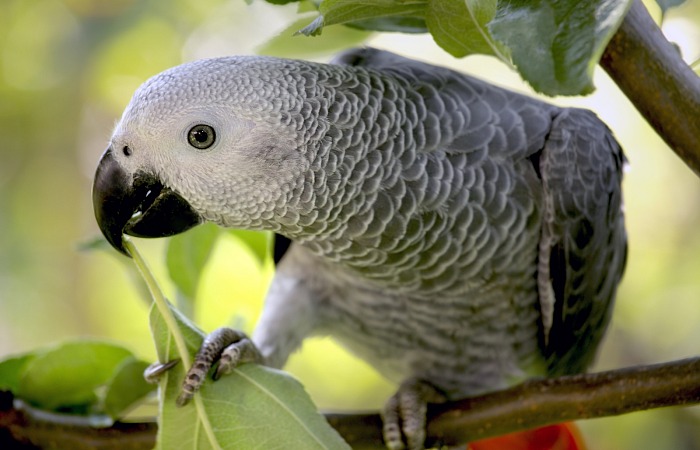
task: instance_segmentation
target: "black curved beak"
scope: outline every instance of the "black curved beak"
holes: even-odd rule
[[[138,237],[160,237],[171,236],[185,231],[201,223],[202,219],[186,200],[178,194],[165,186],[152,174],[138,173],[131,179],[116,160],[110,146],[105,152],[98,163],[92,191],[94,212],[99,227],[110,244],[123,254],[130,256],[122,244],[123,233]]]

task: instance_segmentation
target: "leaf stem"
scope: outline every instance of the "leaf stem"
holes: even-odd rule
[[[184,366],[189,367],[192,362],[183,335],[179,331],[178,325],[166,298],[161,290],[147,264],[135,246],[128,237],[124,234],[123,241],[124,246],[132,257],[137,268],[147,286],[150,293],[172,336],[175,342],[178,354]]]
[[[127,236],[123,236],[123,242],[124,246],[132,257],[137,268],[147,286],[156,305],[175,343],[178,355],[183,363],[184,367],[188,368],[193,364],[183,336],[169,304],[162,292],[147,264],[135,246]],[[221,448],[205,409],[203,401],[199,395],[195,395],[193,399],[194,404],[203,429],[213,449],[220,450]]]

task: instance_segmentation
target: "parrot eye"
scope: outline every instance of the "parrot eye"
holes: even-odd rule
[[[188,138],[189,144],[198,149],[206,149],[210,147],[214,144],[216,137],[215,131],[211,126],[204,124],[200,124],[192,127],[188,133]]]

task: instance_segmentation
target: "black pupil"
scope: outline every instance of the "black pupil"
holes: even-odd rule
[[[206,130],[199,128],[201,129],[194,130],[193,132],[193,136],[196,141],[200,143],[204,143],[208,140],[209,136],[208,132]]]
[[[193,127],[189,130],[188,138],[190,145],[196,148],[201,149],[206,149],[212,146],[216,138],[214,129],[207,125],[201,124]]]

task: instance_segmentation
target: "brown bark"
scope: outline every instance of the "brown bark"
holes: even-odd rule
[[[643,116],[661,137],[696,174],[700,177],[700,78],[682,59],[678,51],[663,35],[640,0],[634,0],[631,8],[620,27],[607,46],[600,61],[601,65]]]
[[[572,420],[603,417],[668,406],[700,403],[700,358],[669,363],[549,379],[531,380],[512,388],[445,404],[430,406],[428,432],[430,444],[441,443],[447,445],[455,445],[518,431]],[[343,436],[352,440],[353,448],[381,449],[380,420],[378,415],[367,414],[360,416],[329,415],[329,420]]]
[[[531,380],[512,388],[454,402],[429,406],[428,444],[455,445],[521,430],[572,420],[610,416],[668,406],[700,403],[700,357],[670,363],[548,379]],[[109,428],[92,428],[87,423],[79,424],[62,420],[55,416],[46,416],[26,406],[16,409],[6,398],[0,407],[0,443],[5,449],[9,442],[31,444],[46,449],[92,449],[105,450],[118,449],[144,450],[152,448],[155,440],[156,423],[127,424],[119,423]],[[326,414],[327,418],[354,449],[383,449],[381,434],[381,419],[378,413],[363,414]]]

